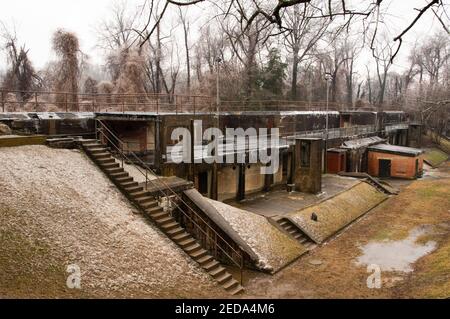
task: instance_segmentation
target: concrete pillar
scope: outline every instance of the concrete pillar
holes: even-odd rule
[[[191,144],[191,151],[190,149],[191,154],[189,166],[189,180],[195,183],[195,174],[196,176],[195,167],[195,121],[193,118],[190,122]]]
[[[322,139],[314,138],[296,138],[295,153],[295,163],[294,178],[295,190],[297,191],[315,194],[321,192],[322,172],[322,155],[323,143]]]
[[[266,192],[270,191],[271,187],[274,182],[274,175],[272,174],[267,174],[265,175],[264,184],[264,189],[262,189]],[[266,166],[271,166],[269,165],[268,165]]]
[[[211,185],[210,194],[211,199],[216,200],[218,200],[218,164],[216,163],[214,163],[211,172],[211,180],[210,187]]]
[[[295,145],[291,145],[289,149],[288,155],[287,166],[287,191],[289,192],[293,191],[295,187],[293,186],[294,182],[295,168]]]
[[[238,186],[236,199],[239,201],[244,200],[245,198],[245,176],[246,164],[238,164]]]

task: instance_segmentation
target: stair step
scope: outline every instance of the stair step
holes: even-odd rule
[[[215,261],[217,260],[212,259],[212,260],[202,266],[205,270],[209,272],[211,270],[218,266],[220,266],[219,262]]]
[[[205,255],[207,256],[204,256],[198,259],[197,261],[200,265],[204,265],[214,260],[215,259],[211,256],[209,255]]]
[[[185,252],[186,251],[189,254],[193,253],[203,248],[197,243],[195,243],[191,245],[183,248]]]
[[[125,177],[114,178],[116,182],[118,182],[120,184],[134,181],[134,179],[132,177],[128,176],[123,176]]]
[[[191,235],[186,232],[179,234],[171,237],[173,241],[178,242],[180,242],[189,238],[191,238]]]
[[[115,167],[113,168],[105,168],[105,171],[109,173],[108,174],[112,175],[113,174],[122,173],[124,172],[123,168],[119,167]]]
[[[281,221],[283,222],[279,222],[279,224],[282,228],[283,227],[287,224],[289,223],[286,221]]]
[[[91,147],[89,148],[96,147],[100,147],[105,146],[98,141],[89,141],[87,142],[82,142],[83,146],[88,148]]]
[[[105,147],[99,147],[91,148],[87,147],[88,151],[89,152],[94,155],[94,154],[107,152],[109,150]]]
[[[132,179],[127,172],[124,171],[122,172],[109,174],[109,176],[117,181],[121,179],[131,178]]]
[[[231,290],[229,290],[229,293],[232,295],[236,295],[240,294],[244,292],[244,288],[240,285],[238,285],[235,289]]]
[[[156,201],[148,201],[146,202],[145,202],[139,205],[142,207],[142,208],[146,210],[150,208],[157,207],[163,209],[161,207],[157,206],[158,204],[158,202]]]
[[[291,225],[289,226],[284,228],[285,231],[289,232],[294,229],[296,229]]]
[[[161,226],[167,224],[175,222],[175,219],[169,215],[168,215],[164,217],[159,219],[155,219],[156,223]]]
[[[194,252],[189,254],[190,256],[196,260],[206,255],[207,255],[207,251],[203,249],[199,249],[201,250],[198,250]]]
[[[308,241],[307,238],[304,237],[298,241],[302,244],[303,244]]]
[[[153,197],[149,196],[145,197],[143,197],[136,199],[137,202],[142,205],[143,204],[149,203],[153,203],[154,205],[152,206],[157,206],[158,204],[158,203]]]
[[[98,160],[102,159],[111,158],[112,158],[111,154],[106,152],[104,153],[97,153],[93,154],[93,157]]]
[[[99,164],[115,163],[116,163],[115,159],[114,158],[110,156],[109,158],[101,158],[97,159],[97,162],[101,163]]]
[[[105,169],[112,168],[120,168],[120,166],[118,162],[117,164],[114,160],[114,162],[106,163],[100,163],[100,166]]]
[[[82,144],[94,142],[98,142],[98,140],[96,139],[81,139],[80,141]]]
[[[167,231],[167,234],[171,237],[173,237],[184,232],[184,229],[180,227],[178,227]]]
[[[209,272],[210,275],[214,277],[214,278],[219,277],[224,273],[225,273],[226,269],[223,267],[219,265],[219,266],[215,268],[210,271]]]
[[[166,212],[162,211],[154,211],[154,213],[150,213],[149,215],[151,215],[152,219],[157,220],[164,217],[169,216],[170,216],[170,214]],[[158,208],[160,208],[159,206]]]
[[[134,199],[139,199],[137,198],[145,197],[149,196],[149,193],[146,191],[141,191],[139,192],[133,192],[132,196],[133,196]]]
[[[228,291],[233,289],[240,285],[239,282],[234,279],[231,280],[227,282],[222,285],[225,289],[226,290]]]
[[[162,228],[167,232],[173,229],[175,229],[180,226],[179,225],[177,222],[171,222],[173,223],[166,224],[161,226],[161,228]]]
[[[221,284],[225,283],[228,280],[232,278],[232,275],[226,272],[225,273],[221,275],[217,278],[215,278],[218,283]]]
[[[178,245],[182,247],[186,247],[188,246],[196,243],[195,239],[191,237],[187,237],[187,238],[181,241],[177,241]]]
[[[134,196],[134,194],[142,191],[144,189],[140,186],[134,186],[130,187],[125,187],[124,190],[130,194],[132,196]]]
[[[154,216],[160,213],[165,213],[162,207],[158,206],[154,206],[156,207],[153,207],[145,209],[145,212],[153,218],[153,216]]]
[[[295,229],[293,229],[287,232],[290,234],[293,235],[298,232],[297,231],[296,229]]]
[[[133,181],[132,179],[132,181],[120,182],[119,183],[121,187],[125,188],[129,187],[138,186],[138,183]]]

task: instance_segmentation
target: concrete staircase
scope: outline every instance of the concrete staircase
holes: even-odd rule
[[[306,249],[311,250],[316,247],[316,244],[305,234],[295,225],[289,220],[286,218],[281,217],[273,219],[275,220],[275,221],[279,226],[281,228],[292,237],[302,244]]]
[[[232,295],[243,293],[244,289],[239,282],[234,279],[230,273],[204,249],[198,241],[190,234],[173,218],[169,212],[165,212],[159,205],[157,199],[148,192],[141,186],[125,171],[111,154],[108,148],[101,144],[96,140],[81,140],[81,146],[86,153],[102,170],[127,198],[137,207],[166,235],[173,241],[189,256],[196,262],[217,282],[228,292]]]

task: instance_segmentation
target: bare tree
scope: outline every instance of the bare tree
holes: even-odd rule
[[[392,57],[394,53],[393,45],[388,39],[385,34],[383,41],[378,41],[378,45],[372,50],[376,66],[376,72],[378,83],[378,91],[376,103],[379,108],[383,107],[385,100],[385,96],[387,80],[389,71],[392,66]]]
[[[113,2],[109,18],[102,21],[98,29],[98,35],[100,46],[107,50],[111,50],[114,51],[125,48],[131,44],[134,38],[136,25],[138,24],[139,11],[129,12],[125,1],[121,0],[117,0]]]
[[[286,10],[285,23],[286,27],[293,31],[288,33],[284,39],[286,48],[292,57],[291,97],[293,100],[297,99],[297,91],[299,66],[307,56],[319,40],[324,34],[330,24],[330,20],[315,21],[309,17],[320,12],[320,8],[313,7],[306,4],[304,4],[302,9],[300,6],[294,6]]]
[[[191,91],[191,67],[190,52],[189,39],[190,27],[190,23],[187,18],[187,11],[183,13],[183,10],[180,6],[179,11],[179,17],[183,28],[184,34],[184,41],[186,58],[186,62],[187,74],[186,73],[187,81],[187,92],[190,93]]]
[[[53,48],[59,58],[58,72],[56,76],[55,89],[58,92],[70,93],[71,94],[57,95],[57,103],[59,107],[66,106],[70,106],[71,110],[78,110],[78,84],[80,73],[80,61],[79,56],[81,53],[77,36],[73,33],[58,29],[53,36]]]
[[[17,95],[22,101],[26,101],[30,96],[30,91],[36,89],[40,86],[41,80],[28,57],[29,50],[26,49],[25,45],[19,46],[16,34],[7,30],[6,26],[2,23],[2,29],[0,36],[3,40],[3,49],[6,53],[7,59],[7,63],[9,67],[6,72],[2,85],[3,88],[10,90],[19,91]]]

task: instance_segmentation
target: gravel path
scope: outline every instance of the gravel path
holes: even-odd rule
[[[50,268],[45,259],[60,272],[64,272],[68,264],[76,264],[80,267],[83,294],[89,296],[120,297],[213,297],[224,293],[211,279],[174,244],[155,228],[147,223],[142,216],[133,213],[133,208],[104,175],[85,155],[78,151],[49,149],[43,145],[0,149],[0,227],[1,241],[0,250],[1,266],[11,271],[3,271],[0,275],[0,293],[8,294],[7,286],[12,289],[19,278],[14,272],[24,274],[22,267],[30,266],[37,271]],[[38,251],[29,252],[30,243],[39,243],[39,247],[48,247],[43,258]],[[54,291],[38,291],[37,297],[60,296]],[[8,238],[18,238],[22,238],[8,248]],[[14,291],[15,295],[33,294],[33,291]],[[54,285],[65,288],[65,281]],[[22,249],[15,244],[27,242]],[[13,251],[21,257],[15,258],[11,255]],[[51,278],[53,274],[40,273]]]

